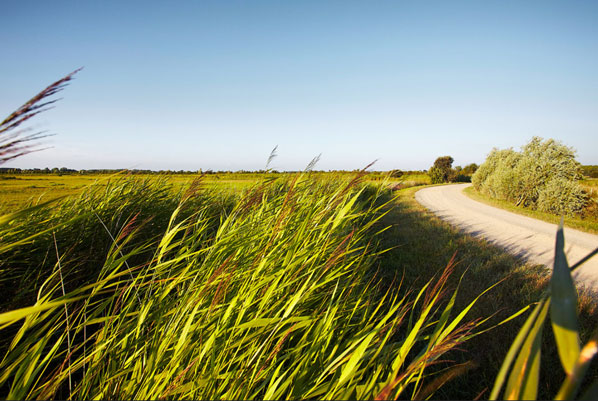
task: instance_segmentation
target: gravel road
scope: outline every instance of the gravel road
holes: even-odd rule
[[[418,202],[433,212],[442,219],[474,236],[483,238],[532,263],[543,264],[552,268],[557,225],[548,223],[493,207],[473,200],[462,193],[463,189],[472,184],[457,184],[424,188],[415,193],[415,197]],[[569,265],[573,265],[593,250],[598,247],[598,236],[565,227],[564,232],[566,253]],[[574,277],[578,283],[598,289],[598,255],[595,255],[574,272]]]

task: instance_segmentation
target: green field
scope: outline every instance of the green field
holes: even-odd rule
[[[119,175],[63,175],[46,174],[42,175],[0,175],[0,211],[14,210],[24,205],[31,203],[35,204],[63,196],[78,194],[87,187],[93,184],[104,186],[112,180],[118,179]],[[205,186],[225,191],[240,191],[253,185],[258,179],[257,175],[228,176],[218,175],[205,175],[202,180]],[[193,181],[199,175],[173,175],[167,177],[167,181],[173,184],[173,189],[177,190]],[[142,178],[155,179],[157,176],[148,176],[138,175]]]
[[[0,174],[0,213],[12,211],[29,204],[35,204],[64,196],[75,195],[91,185],[105,185],[126,173],[113,175],[103,174],[86,175],[72,174],[59,175],[55,174],[41,174],[37,175],[23,174]],[[202,185],[208,188],[228,192],[239,193],[249,188],[261,179],[272,179],[291,176],[289,174],[226,173],[222,174],[202,174]],[[390,187],[398,186],[407,187],[429,184],[429,177],[425,174],[412,174],[397,178],[390,178],[385,174],[368,174],[363,180],[373,183],[383,182]],[[190,183],[201,175],[197,174],[178,174],[162,176],[165,180],[173,185],[173,189],[177,190]],[[322,178],[334,176],[339,177],[351,176],[351,173],[312,173],[312,176]],[[157,175],[135,175],[135,177],[151,179],[156,179]]]
[[[381,174],[315,173],[260,174],[45,176],[5,176],[0,182],[0,195],[5,205],[0,220],[0,290],[5,295],[0,305],[0,394],[3,398],[236,399],[320,398],[324,399],[423,398],[470,399],[488,396],[505,355],[523,322],[523,316],[498,324],[541,298],[548,282],[545,268],[529,266],[485,243],[460,234],[418,205],[412,194],[428,177],[414,175],[391,179]],[[541,399],[555,396],[564,377],[554,340],[548,335],[543,343]],[[581,340],[585,343],[598,322],[591,296],[581,291],[578,308]],[[589,380],[596,379],[596,369],[590,369]]]

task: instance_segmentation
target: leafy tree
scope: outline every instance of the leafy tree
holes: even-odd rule
[[[432,185],[433,184],[437,184],[447,182],[444,174],[442,170],[437,167],[433,166],[428,170],[428,174],[430,177]]]
[[[454,177],[454,171],[452,168],[452,164],[454,160],[451,156],[443,156],[437,158],[428,173],[430,177],[432,184],[443,183],[449,182],[449,178]]]
[[[476,172],[479,167],[476,163],[472,163],[468,165],[467,165],[463,168],[461,172],[462,174],[471,176],[472,175]]]

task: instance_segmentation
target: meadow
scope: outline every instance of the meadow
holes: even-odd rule
[[[423,209],[413,200],[414,184],[426,184],[425,177],[408,176],[393,178],[379,174],[302,172],[294,174],[161,176],[106,175],[102,176],[21,176],[0,180],[0,193],[4,204],[0,221],[0,290],[5,295],[0,306],[0,396],[7,399],[52,398],[178,399],[183,398],[287,399],[292,398],[355,399],[425,398],[468,399],[489,397],[501,365],[530,307],[536,305],[548,287],[548,272],[540,266],[530,266],[481,241],[464,236]],[[552,398],[568,375],[559,367],[558,349],[550,332],[542,341],[545,351],[538,397]],[[578,308],[581,341],[587,341],[598,323],[592,295],[580,290]],[[586,387],[598,377],[592,368],[582,387]]]
[[[0,175],[0,212],[13,211],[25,206],[65,196],[74,195],[90,185],[107,185],[111,178],[122,175],[127,175],[126,171],[121,174],[14,174],[7,173]],[[249,188],[260,180],[290,177],[291,173],[215,173],[213,174],[203,174],[202,179],[202,186],[224,192],[240,193]],[[397,186],[406,187],[429,184],[430,180],[427,174],[410,174],[397,178],[388,177],[388,174],[380,173],[369,173],[364,177],[364,181],[372,183],[383,182],[388,186],[393,188]],[[171,174],[163,176],[175,191],[191,183],[200,174]],[[311,172],[312,177],[326,177],[334,175],[338,177],[351,177],[353,173],[337,173]],[[138,174],[134,177],[149,179],[155,179],[157,175]]]
[[[16,175],[3,173],[0,177],[0,210],[11,211],[27,205],[34,204],[64,196],[68,196],[77,194],[90,185],[108,185],[110,178],[114,179],[116,175],[104,174],[85,175],[73,174],[58,175],[54,174],[27,175],[23,174]],[[256,183],[259,178],[255,175],[231,175],[206,175],[203,181],[205,186],[225,191],[237,192],[247,188]],[[194,180],[198,175],[183,174],[166,176],[174,191],[179,190]],[[155,178],[155,176],[141,175],[135,177],[150,179]]]

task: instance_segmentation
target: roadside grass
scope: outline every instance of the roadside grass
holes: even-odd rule
[[[591,178],[587,177],[583,179],[582,178],[581,183],[582,185],[589,188],[594,188],[594,189],[598,188],[598,178]]]
[[[464,193],[472,199],[522,215],[534,218],[554,224],[558,225],[561,217],[548,213],[523,207],[517,206],[505,200],[501,200],[490,197],[477,191],[471,186],[464,189]],[[598,214],[593,210],[584,217],[580,217],[564,216],[564,225],[568,227],[591,233],[598,234]],[[595,195],[591,198],[594,204],[598,198],[598,191],[594,189]],[[593,208],[592,204],[590,207]]]
[[[455,286],[463,273],[456,302],[456,309],[460,310],[483,290],[502,280],[500,284],[482,297],[470,311],[469,319],[481,319],[493,315],[492,323],[497,324],[522,308],[540,299],[550,280],[549,271],[544,266],[528,264],[483,240],[478,240],[455,229],[435,216],[416,201],[413,194],[421,188],[408,188],[397,192],[398,197],[392,208],[379,224],[392,226],[383,234],[382,247],[394,249],[380,256],[379,266],[389,277],[398,272],[405,275],[405,284],[416,286],[426,281],[435,274],[456,254],[457,265],[449,283]],[[498,371],[511,343],[525,319],[526,314],[476,337],[461,346],[461,352],[455,351],[446,357],[450,362],[440,368],[461,363],[469,369],[438,390],[434,397],[440,399],[472,399],[476,397],[488,398]],[[552,331],[545,330],[542,361],[539,399],[550,399],[558,390],[564,378],[554,342]],[[582,343],[586,341],[598,325],[598,310],[592,292],[580,289],[579,312]],[[598,369],[594,363],[584,382],[586,387],[598,377]]]

